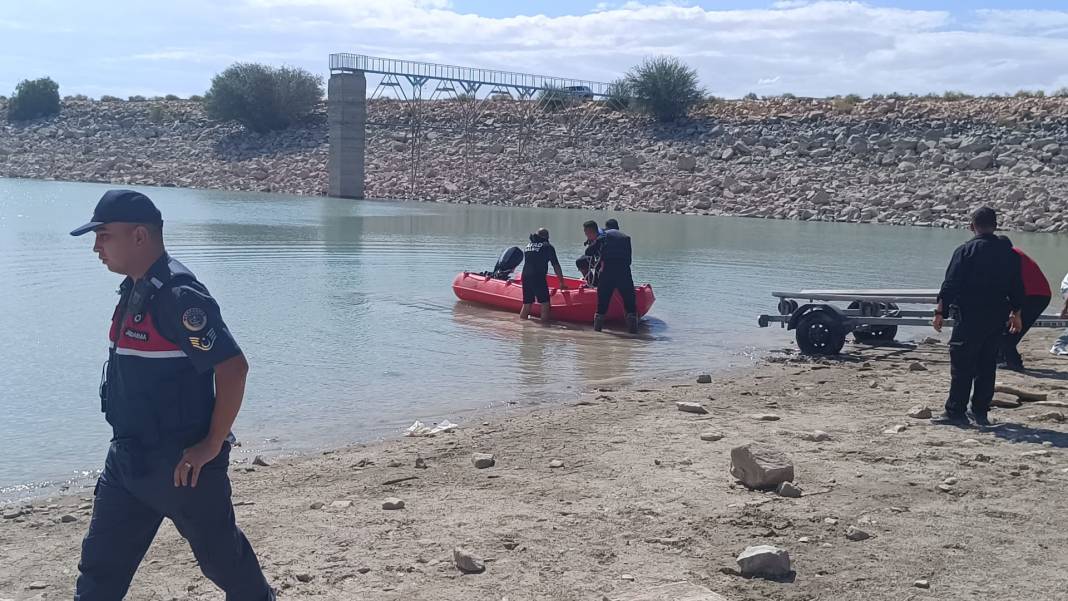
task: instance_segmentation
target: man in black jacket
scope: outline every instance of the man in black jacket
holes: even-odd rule
[[[594,318],[594,331],[601,331],[605,316],[607,312],[614,292],[618,289],[624,306],[628,331],[633,334],[638,332],[638,321],[635,292],[631,270],[632,250],[630,237],[619,230],[618,222],[614,219],[610,219],[605,222],[605,231],[584,251],[587,256],[599,256],[601,266],[598,281],[598,308]]]
[[[987,206],[973,212],[970,228],[975,234],[974,238],[956,249],[950,262],[939,295],[933,323],[935,331],[941,331],[944,311],[949,311],[955,322],[950,342],[951,386],[944,413],[932,421],[937,424],[968,426],[967,409],[970,395],[973,421],[980,426],[989,426],[988,413],[994,392],[998,351],[1008,321],[1010,334],[1019,332],[1022,326],[1020,314],[1024,293],[1019,254],[1014,253],[1010,245],[993,234],[997,230],[996,212]]]

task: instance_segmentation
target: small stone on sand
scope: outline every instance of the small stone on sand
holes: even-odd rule
[[[461,547],[456,547],[453,552],[454,563],[459,570],[465,573],[472,574],[481,573],[485,571],[485,561],[480,557]]]
[[[486,469],[495,465],[495,456],[491,454],[481,453],[475,453],[472,457],[472,463],[476,469]]]
[[[932,415],[932,411],[929,407],[922,405],[917,405],[910,408],[907,415],[911,418],[918,419],[931,419]]]
[[[802,492],[800,488],[796,486],[791,482],[784,482],[779,485],[777,492],[781,497],[794,498],[799,498],[802,496]]]
[[[684,412],[698,414],[707,414],[707,411],[701,404],[693,402],[676,402],[677,410]]]
[[[847,530],[845,535],[848,540],[855,541],[861,541],[871,538],[870,534],[854,526],[850,526]]]
[[[387,498],[382,505],[382,510],[397,510],[404,509],[405,505],[404,501],[398,498]]]

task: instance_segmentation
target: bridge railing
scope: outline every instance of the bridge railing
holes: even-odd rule
[[[379,57],[347,53],[330,54],[330,72],[350,72],[359,71],[378,74],[447,81],[539,91],[569,87],[584,86],[595,96],[604,97],[612,93],[613,84],[586,80],[565,78],[489,69],[476,68]]]

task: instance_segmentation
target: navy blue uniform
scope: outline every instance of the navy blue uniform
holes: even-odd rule
[[[595,242],[586,247],[585,256],[598,257],[601,265],[597,283],[598,297],[597,313],[603,315],[607,313],[613,293],[618,290],[624,305],[625,313],[629,315],[637,313],[635,292],[631,270],[632,250],[630,237],[615,228],[604,231]]]
[[[536,301],[542,304],[548,303],[550,296],[547,280],[548,268],[550,264],[559,270],[560,264],[555,249],[547,240],[536,235],[530,235],[530,241],[524,250],[524,264],[522,274],[523,304],[530,304]]]
[[[992,234],[981,234],[956,249],[949,265],[939,296],[943,306],[955,320],[950,342],[951,374],[951,388],[945,407],[947,414],[958,417],[965,416],[970,396],[973,415],[986,418],[994,393],[998,352],[1010,312],[1021,308],[1024,294],[1019,255],[1014,252],[1011,245]]]
[[[183,265],[164,254],[136,284],[128,277],[120,287],[120,299],[111,323],[109,358],[101,388],[101,407],[114,432],[104,469],[96,486],[92,521],[83,543],[75,601],[116,601],[124,597],[135,572],[163,520],[168,517],[188,541],[204,574],[225,592],[227,601],[260,601],[274,599],[251,546],[235,522],[228,474],[230,443],[224,443],[221,453],[203,467],[196,487],[174,487],[174,470],[185,449],[207,437],[215,404],[214,366],[241,353],[208,290]]]

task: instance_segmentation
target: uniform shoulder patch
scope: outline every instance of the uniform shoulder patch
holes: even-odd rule
[[[182,324],[189,332],[198,332],[202,330],[206,327],[208,319],[207,311],[199,307],[190,307],[184,311],[181,317]]]

